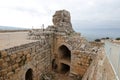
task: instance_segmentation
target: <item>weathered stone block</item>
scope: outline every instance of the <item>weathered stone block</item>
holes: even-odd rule
[[[14,53],[10,56],[11,60],[13,60],[18,56]]]
[[[8,67],[8,63],[6,62],[5,61],[2,65],[3,68],[7,68]]]
[[[2,59],[0,59],[0,64],[1,66],[4,62],[4,60]]]
[[[26,58],[27,56],[27,59],[30,59],[31,55],[29,54],[27,54]]]
[[[7,56],[7,52],[3,50],[2,52],[1,50],[1,55],[2,57],[6,57]]]
[[[22,60],[26,60],[26,56],[24,56],[23,55]]]
[[[7,73],[7,75],[8,77],[13,75],[14,73],[15,72],[11,72]]]
[[[23,56],[23,52],[21,51],[20,51],[17,53],[17,57],[22,57]]]
[[[20,70],[20,68],[18,68],[14,71],[17,72],[21,71]]]
[[[17,63],[21,61],[22,60],[19,56],[16,60]]]
[[[10,62],[10,58],[9,57],[5,57],[4,60],[8,62],[9,60]]]
[[[12,71],[12,67],[11,66],[7,68],[7,72],[8,72]]]
[[[2,72],[2,76],[3,75],[7,74],[7,69],[4,69],[0,71],[1,74]]]
[[[20,66],[17,64],[15,64],[11,67],[14,69],[18,68]]]

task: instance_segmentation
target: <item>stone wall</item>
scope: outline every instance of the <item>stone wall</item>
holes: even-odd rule
[[[53,26],[50,26],[42,32],[40,31],[42,30],[35,30],[35,33],[33,30],[33,33],[30,32],[29,37],[31,34],[35,36],[33,36],[37,41],[30,43],[18,46],[13,47],[8,49],[0,50],[0,80],[32,80],[31,77],[34,80],[41,80],[41,77],[44,77],[42,76],[50,71],[51,73],[52,71],[52,70],[58,73],[61,73],[67,76],[71,76],[73,77],[77,75],[80,78],[78,79],[72,79],[75,80],[82,80],[80,79],[87,80],[115,80],[114,73],[112,70],[111,66],[108,61],[105,57],[101,51],[105,51],[98,49],[102,46],[101,44],[93,43],[90,44],[85,38],[81,37],[80,33],[76,33],[72,28],[70,13],[68,11],[64,10],[59,10],[61,11],[56,11],[56,12],[53,17]],[[110,72],[110,73],[107,72],[111,71]],[[29,79],[24,79],[27,78]]]
[[[105,44],[101,42],[96,42],[94,41],[89,43],[93,46],[101,47]]]
[[[83,80],[117,80],[113,70],[111,64],[110,64],[108,59],[103,48],[101,48],[98,53],[96,57],[93,61],[90,66],[87,70],[85,74],[82,79]]]
[[[51,59],[50,58],[51,54],[50,47],[46,42],[42,41],[43,42],[39,41],[37,41],[32,43],[31,43],[18,46],[13,47],[8,49],[2,50],[0,52],[0,80],[25,80],[25,76],[28,69],[30,69],[34,72],[32,72],[33,76],[32,75],[33,79],[34,80],[38,80],[40,79],[40,75],[45,72],[45,70],[49,71],[50,67],[50,63]]]
[[[74,74],[78,75],[82,78],[85,73],[93,60],[95,56],[95,55],[86,51],[82,51],[76,50],[74,51],[72,51],[71,65],[71,73]]]
[[[72,76],[77,75],[82,78],[83,76],[86,72],[91,63],[95,57],[97,53],[98,52],[93,49],[95,48],[90,47],[90,45],[84,38],[79,35],[70,35],[56,34],[56,36],[54,40],[53,54],[52,55],[55,60],[56,58],[56,62],[58,66],[58,67],[57,71],[60,72],[61,72],[61,65],[59,64],[63,63],[69,66],[70,68],[70,69],[67,74],[71,75]],[[60,47],[63,46],[63,45],[67,47],[70,51],[72,53],[70,53],[71,55],[69,59],[65,58],[67,59],[62,59],[59,50]]]

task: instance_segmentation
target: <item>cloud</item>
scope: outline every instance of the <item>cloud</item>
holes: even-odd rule
[[[76,27],[81,26],[86,28],[107,27],[105,28],[115,27],[119,27],[120,25],[120,4],[119,6],[120,0],[103,0],[105,1],[97,0],[60,0],[51,0],[53,1],[47,0],[1,0],[0,3],[0,25],[15,26],[21,27],[25,27],[29,28],[32,26],[38,27],[38,28],[43,24],[45,24],[45,26],[52,24],[52,16],[56,10],[66,9],[67,10],[71,12],[73,26],[76,28]]]

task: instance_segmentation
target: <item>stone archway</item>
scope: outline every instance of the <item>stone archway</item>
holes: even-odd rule
[[[64,45],[63,45],[59,47],[59,54],[61,59],[67,60],[71,61],[71,51]]]
[[[32,69],[28,69],[25,75],[25,80],[33,80],[33,73]]]
[[[67,46],[63,45],[61,45],[58,49],[58,54],[59,52],[58,56],[59,54],[59,69],[60,73],[65,74],[70,72],[70,68],[71,58],[71,52]]]

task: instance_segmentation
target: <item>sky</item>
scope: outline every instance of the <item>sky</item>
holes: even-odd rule
[[[42,24],[44,24],[46,28],[49,25],[53,25],[52,21],[52,17],[56,10],[64,10],[62,9],[68,10],[71,14],[71,21],[74,29],[87,28],[120,28],[120,0],[0,0],[0,26],[11,26],[25,28],[32,28],[33,25],[33,28],[41,28]]]

